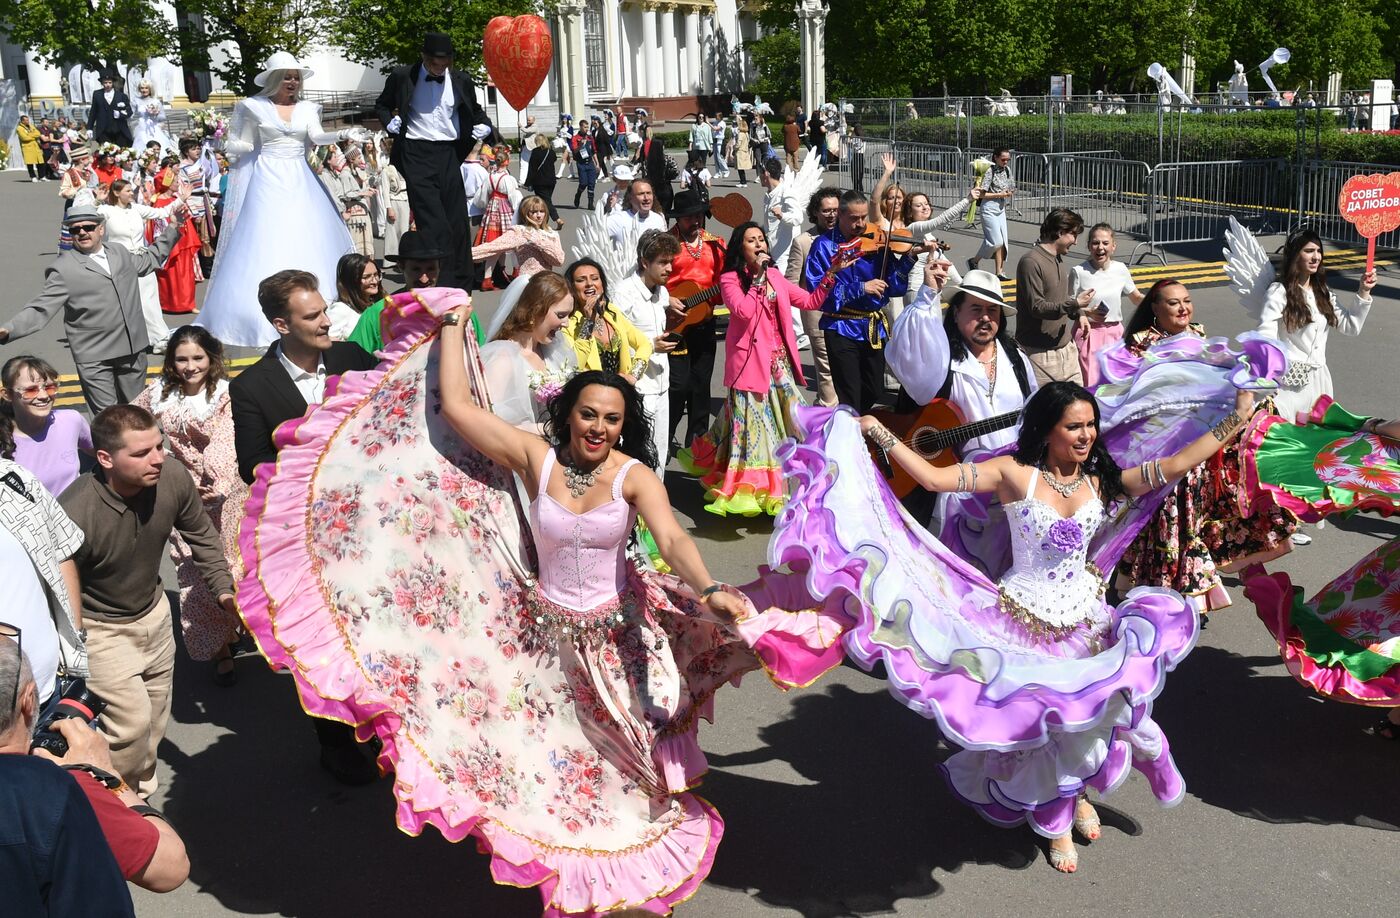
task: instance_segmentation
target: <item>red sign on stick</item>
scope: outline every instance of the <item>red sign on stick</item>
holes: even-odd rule
[[[1341,216],[1354,225],[1359,235],[1368,240],[1366,271],[1371,272],[1374,267],[1376,237],[1400,227],[1400,171],[1385,175],[1377,174],[1355,176],[1347,180],[1339,194],[1338,205]]]
[[[553,48],[549,25],[535,14],[516,17],[498,16],[491,19],[485,29],[483,51],[485,67],[498,90],[517,111],[523,110],[542,84],[552,63]]]

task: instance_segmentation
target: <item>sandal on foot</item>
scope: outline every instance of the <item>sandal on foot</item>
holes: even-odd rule
[[[1078,852],[1076,848],[1065,851],[1049,847],[1049,862],[1051,867],[1058,872],[1069,874],[1076,873],[1078,864]]]
[[[238,677],[233,657],[229,656],[215,661],[215,671],[212,678],[215,684],[221,687],[231,687],[237,683]],[[225,663],[229,664],[227,669],[222,668]]]
[[[1102,825],[1100,817],[1095,810],[1094,815],[1085,817],[1075,816],[1073,820],[1073,829],[1089,841],[1096,841],[1101,837]]]
[[[1366,732],[1380,739],[1388,741],[1395,741],[1400,740],[1400,724],[1393,723],[1388,717],[1382,719],[1377,723],[1367,729]]]

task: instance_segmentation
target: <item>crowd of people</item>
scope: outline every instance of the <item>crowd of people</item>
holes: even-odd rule
[[[1288,551],[1324,500],[1270,460],[1323,428],[1384,441],[1395,424],[1329,413],[1328,330],[1359,334],[1371,309],[1374,271],[1345,305],[1328,288],[1323,241],[1307,229],[1288,237],[1278,279],[1255,258],[1257,335],[1208,340],[1185,284],[1166,278],[1141,291],[1116,255],[1114,228],[1055,207],[1015,266],[1015,298],[1005,295],[1010,151],[999,149],[956,204],[936,214],[927,195],[903,188],[892,156],[871,194],[823,183],[834,110],[812,112],[804,165],[799,114],[786,116],[780,150],[757,110],[694,117],[681,171],[642,112],[607,111],[548,136],[527,125],[517,162],[484,112],[447,36],[429,33],[419,62],[392,70],[376,106],[384,134],[327,129],[300,91],[312,72],[288,53],[274,53],[218,144],[167,135],[158,106],[107,88],[93,128],[149,147],[96,164],[80,145],[63,154],[64,239],[40,294],[0,326],[0,343],[16,342],[60,315],[90,415],[55,407],[58,369],[35,356],[11,355],[0,368],[0,551],[12,598],[0,634],[0,812],[60,801],[24,824],[37,872],[24,880],[35,911],[83,901],[129,902],[122,877],[159,892],[183,883],[189,864],[178,835],[147,801],[157,789],[177,648],[160,563],[176,563],[181,644],[221,688],[237,684],[236,650],[249,633],[272,665],[290,670],[318,735],[320,766],[347,786],[396,776],[401,827],[477,838],[500,882],[541,887],[547,915],[590,915],[628,905],[665,913],[704,882],[724,822],[693,790],[706,765],[696,735],[723,686],[756,669],[783,687],[808,686],[845,657],[882,670],[898,697],[961,749],[942,765],[954,794],[999,826],[1028,825],[1047,840],[1050,866],[1071,874],[1102,826],[1088,794],[1111,792],[1133,767],[1167,806],[1185,789],[1151,705],[1213,611],[1231,602],[1220,575],[1243,570],[1253,598],[1287,626],[1290,607],[1259,565]],[[712,514],[777,517],[767,566],[743,587],[717,581],[672,511],[671,489],[699,486]],[[709,184],[732,167],[765,189],[760,218],[712,233]],[[985,240],[959,273],[935,233],[976,208]],[[581,242],[567,259],[552,191],[568,169],[576,178]],[[1372,659],[1349,693],[1400,711],[1400,683]],[[195,323],[170,332],[159,313],[191,310],[198,279],[210,284]],[[1400,481],[1365,476],[1365,455],[1349,485],[1400,500]],[[933,450],[913,431],[937,410],[954,416]],[[261,346],[262,358],[231,378],[227,346]],[[494,315],[482,316],[469,291],[504,289]],[[375,238],[406,284],[387,294]],[[1367,652],[1391,660],[1400,630],[1393,626]],[[56,134],[43,155],[30,175],[45,181]],[[159,377],[145,382],[150,353],[164,355]],[[711,390],[722,335],[722,392]]]

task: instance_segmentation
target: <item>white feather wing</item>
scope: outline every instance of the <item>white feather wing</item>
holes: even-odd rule
[[[1254,235],[1244,228],[1232,215],[1229,219],[1225,237],[1225,272],[1247,312],[1256,322],[1261,318],[1268,289],[1275,279],[1275,271],[1266,253]]]
[[[603,200],[599,200],[594,209],[583,213],[578,225],[575,243],[570,247],[575,259],[587,257],[595,260],[603,266],[610,287],[633,272],[636,261],[636,245],[639,235],[634,228],[629,229],[621,245],[616,244],[609,234]],[[629,221],[629,227],[635,227],[635,221]]]

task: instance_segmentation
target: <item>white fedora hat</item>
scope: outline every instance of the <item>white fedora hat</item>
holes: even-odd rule
[[[1003,316],[1014,316],[1016,312],[1015,306],[1005,301],[1000,279],[990,272],[979,270],[972,270],[964,274],[960,285],[947,287],[942,291],[941,300],[944,304],[949,304],[957,294],[964,293],[1001,306]]]
[[[301,72],[303,82],[314,75],[314,71],[299,62],[290,52],[279,51],[274,53],[266,60],[265,69],[254,78],[254,83],[259,87],[265,87],[268,79],[273,72],[280,70],[297,70]]]

